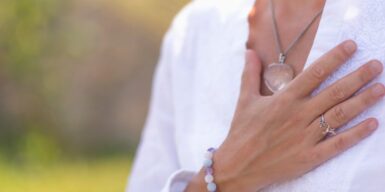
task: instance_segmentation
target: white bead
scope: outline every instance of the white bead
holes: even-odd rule
[[[211,159],[208,159],[204,160],[204,167],[209,168],[207,167],[212,167],[210,166],[214,163],[213,162]]]
[[[211,192],[215,192],[217,187],[215,183],[209,183],[207,186],[208,191]]]
[[[206,160],[207,159],[212,159],[213,158],[213,154],[214,153],[210,152],[207,151],[204,156]]]
[[[205,176],[205,179],[206,183],[211,183],[215,180],[214,179],[213,175],[209,174]]]

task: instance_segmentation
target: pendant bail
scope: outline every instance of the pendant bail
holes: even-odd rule
[[[279,63],[282,64],[285,62],[286,57],[284,53],[280,53],[279,58]]]

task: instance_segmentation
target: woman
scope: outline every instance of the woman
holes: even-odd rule
[[[381,129],[384,119],[381,114],[385,105],[381,100],[385,93],[381,62],[385,61],[382,29],[385,24],[384,16],[385,4],[379,0],[364,1],[360,0],[256,0],[195,0],[186,7],[177,18],[165,39],[162,55],[155,77],[151,109],[130,180],[128,191],[222,191],[255,191],[346,192],[377,191],[384,188],[385,164],[383,160],[385,153],[384,143],[385,131]],[[210,149],[205,158],[201,155],[212,146],[215,150]],[[243,47],[246,41],[248,50]],[[380,124],[380,129],[373,133]],[[246,62],[243,56],[246,51]]]

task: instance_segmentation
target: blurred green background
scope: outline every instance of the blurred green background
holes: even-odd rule
[[[153,71],[157,61],[161,40],[173,17],[188,0],[24,0],[0,0],[0,192],[113,192],[124,191],[132,160],[147,113]]]

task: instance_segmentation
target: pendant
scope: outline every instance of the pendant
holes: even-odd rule
[[[275,93],[281,90],[294,79],[294,72],[293,68],[289,65],[282,62],[283,63],[276,63],[270,64],[264,72],[264,81],[269,90]]]

